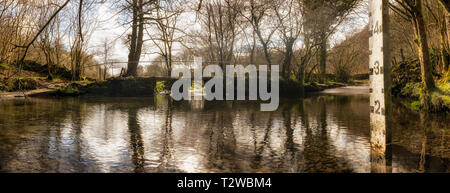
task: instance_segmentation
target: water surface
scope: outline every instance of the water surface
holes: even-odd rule
[[[12,100],[0,100],[0,171],[7,172],[296,172],[371,172],[369,133],[369,97],[363,93],[353,93],[349,95],[343,95],[336,92],[310,96],[305,99],[283,99],[277,112],[259,112],[260,104],[256,102],[217,102],[195,101],[174,102],[168,96],[159,96],[152,98],[84,98]],[[393,114],[394,125],[393,132],[392,172],[450,172],[447,160],[450,156],[449,143],[449,117],[445,115],[427,115],[415,113],[396,104]]]

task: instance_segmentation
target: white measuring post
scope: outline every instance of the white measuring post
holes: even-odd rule
[[[369,36],[370,62],[369,66],[370,80],[370,124],[371,134],[370,139],[372,154],[371,159],[373,172],[380,172],[380,165],[387,169],[391,163],[391,152],[390,148],[391,142],[391,71],[389,37],[389,0],[369,0],[369,28]]]

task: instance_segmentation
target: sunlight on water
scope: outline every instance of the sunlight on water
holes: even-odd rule
[[[14,100],[0,100],[0,166],[2,171],[11,172],[370,172],[369,115],[369,98],[365,95],[314,95],[302,100],[282,100],[279,110],[275,112],[260,112],[258,102],[217,102],[195,101],[176,102],[165,96],[158,96],[154,98],[94,98],[54,100],[50,99]],[[423,117],[406,109],[398,107],[394,112],[394,131],[393,172],[425,172],[429,171],[448,172],[449,149],[448,144],[448,117],[435,115]],[[421,129],[426,122],[429,130]]]

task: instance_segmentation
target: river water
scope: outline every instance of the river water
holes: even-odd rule
[[[54,99],[18,99],[0,100],[0,171],[5,172],[245,172],[292,172],[296,173],[311,172],[371,172],[369,133],[369,97],[364,88],[330,90],[320,94],[314,94],[304,99],[282,99],[278,112],[259,112],[260,104],[256,102],[222,102],[192,101],[174,102],[167,96],[158,96],[151,98],[76,98]],[[396,102],[393,113],[393,122],[392,172],[450,172],[449,116],[416,113],[404,108]]]

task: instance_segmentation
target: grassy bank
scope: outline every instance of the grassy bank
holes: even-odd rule
[[[404,98],[408,98],[413,101],[407,104],[406,104],[408,108],[419,111],[420,110],[424,110],[434,112],[450,112],[450,81],[446,80],[442,80],[437,82],[436,88],[429,93],[426,93],[422,88],[422,83],[408,83],[400,92],[399,96]]]
[[[433,77],[435,80],[436,88],[430,91],[426,91],[423,89],[420,64],[417,59],[411,59],[395,64],[393,67],[393,75],[392,73],[393,81],[392,94],[396,97],[403,99],[407,99],[403,103],[406,107],[417,111],[436,112],[434,113],[446,112],[450,112],[450,74],[434,69]]]

